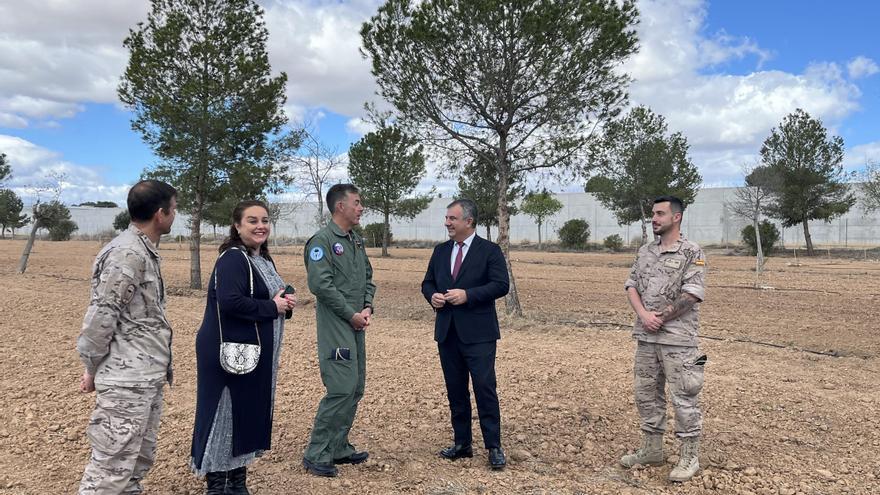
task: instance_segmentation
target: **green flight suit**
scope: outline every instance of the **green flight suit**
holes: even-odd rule
[[[321,377],[327,392],[319,404],[305,458],[314,463],[332,463],[334,459],[346,458],[356,451],[347,438],[355,417],[358,403],[363,396],[365,385],[366,360],[364,332],[352,328],[350,321],[353,315],[372,305],[376,287],[372,280],[372,268],[367,256],[363,239],[354,232],[344,232],[332,221],[307,242],[304,254],[309,288],[316,298],[317,343]],[[351,358],[345,359],[347,353]]]

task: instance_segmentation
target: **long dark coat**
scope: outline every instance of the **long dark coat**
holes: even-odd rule
[[[217,260],[209,284],[207,302],[203,321],[196,338],[197,376],[197,402],[192,444],[192,455],[197,468],[201,468],[207,442],[224,386],[229,388],[232,405],[233,427],[233,456],[269,449],[271,442],[272,414],[272,364],[274,343],[273,322],[279,315],[271,294],[256,269],[252,265],[254,292],[251,298],[248,265],[250,261],[232,248]],[[220,337],[217,306],[219,300],[224,341],[256,343],[255,321],[260,333],[261,353],[257,368],[248,374],[234,375],[222,370],[219,361]]]

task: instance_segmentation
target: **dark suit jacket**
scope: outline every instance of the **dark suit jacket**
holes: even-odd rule
[[[450,325],[454,323],[458,338],[465,344],[494,341],[500,338],[500,334],[495,305],[495,300],[506,295],[509,289],[509,278],[503,253],[497,244],[476,236],[468,249],[457,279],[453,280],[451,273],[451,257],[453,246],[452,239],[436,246],[430,260],[422,286],[422,293],[429,303],[433,293],[443,293],[450,289],[465,289],[467,293],[467,303],[455,306],[448,304],[436,311],[435,328],[435,341],[440,342],[445,341]]]

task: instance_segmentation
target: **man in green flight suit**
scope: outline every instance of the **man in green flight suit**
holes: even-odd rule
[[[364,331],[372,322],[372,303],[376,288],[372,280],[372,268],[367,257],[363,239],[351,229],[359,223],[363,210],[358,189],[352,184],[338,184],[331,187],[326,196],[326,203],[333,220],[309,239],[304,252],[309,288],[316,298],[318,355],[322,381],[326,389],[326,394],[319,404],[309,444],[304,454],[303,465],[309,473],[319,476],[337,476],[337,464],[358,464],[367,460],[369,453],[356,451],[349,441],[348,435],[355,417],[358,403],[363,396],[365,385],[366,361]]]

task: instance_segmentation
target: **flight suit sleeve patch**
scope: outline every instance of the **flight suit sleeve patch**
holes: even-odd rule
[[[310,250],[309,256],[312,261],[320,261],[324,256],[324,252],[322,248],[318,246],[314,247]]]

